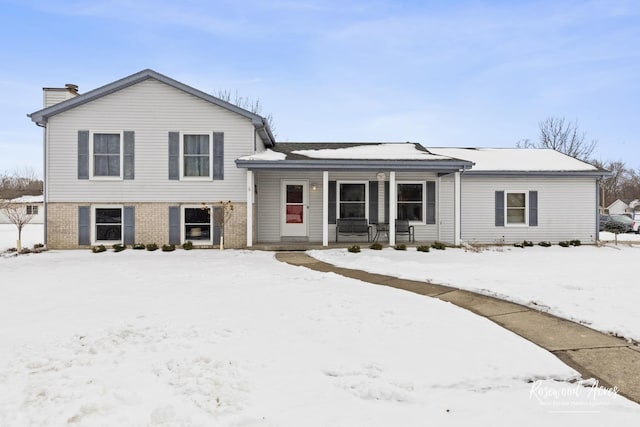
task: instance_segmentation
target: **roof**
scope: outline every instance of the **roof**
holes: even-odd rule
[[[608,172],[592,165],[551,149],[519,148],[462,148],[440,147],[438,148],[428,148],[432,153],[473,162],[474,166],[469,173],[477,174],[490,173],[573,173],[607,175]]]
[[[25,195],[11,200],[12,203],[43,203],[44,201],[44,196],[42,195],[33,196],[29,195]]]
[[[472,166],[471,162],[439,155],[435,155],[418,143],[396,143],[362,142],[338,143],[278,143],[273,149],[248,156],[240,157],[235,163],[240,167],[245,167],[253,169],[317,169],[330,170],[343,169],[362,170],[366,169],[385,170],[427,170],[443,172],[450,172],[468,169]]]
[[[150,69],[146,69],[129,76],[54,105],[35,112],[28,115],[34,123],[41,125],[45,125],[50,117],[108,95],[115,92],[149,79],[154,79],[182,91],[250,119],[261,137],[267,146],[271,146],[275,144],[275,139],[265,118],[256,114],[177,81]]]

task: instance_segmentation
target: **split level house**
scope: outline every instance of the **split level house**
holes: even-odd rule
[[[498,242],[579,240],[592,243],[598,239],[599,180],[608,172],[549,149],[427,148],[415,143],[277,143],[264,118],[149,69],[79,95],[77,86],[44,89],[44,108],[29,115],[33,122],[44,129],[45,239],[49,248],[82,248],[97,244],[132,243],[180,244],[189,241],[205,247],[217,246],[221,230],[215,218],[221,201],[232,201],[232,216],[224,228],[225,246],[238,248],[271,243],[303,242],[326,246],[334,242],[379,240],[390,245],[400,241],[492,244]]]

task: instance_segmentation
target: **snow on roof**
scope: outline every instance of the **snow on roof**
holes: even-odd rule
[[[343,159],[366,160],[448,160],[448,157],[444,156],[431,154],[427,151],[418,149],[414,143],[383,143],[379,144],[369,144],[350,147],[300,150],[295,150],[291,153],[317,159]]]
[[[598,171],[596,167],[551,149],[494,148],[428,148],[432,153],[470,161],[476,163],[470,171],[590,171]]]
[[[11,202],[16,203],[43,203],[44,199],[42,194],[37,196],[22,196],[11,200]]]
[[[278,161],[286,159],[286,153],[276,152],[270,149],[266,149],[266,150],[252,155],[239,157],[239,160],[252,160],[273,161]]]

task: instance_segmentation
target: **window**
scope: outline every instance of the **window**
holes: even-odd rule
[[[424,185],[421,183],[397,183],[397,219],[402,220],[424,222],[424,203],[425,199],[424,194]]]
[[[93,141],[91,146],[92,150],[93,168],[93,177],[121,177],[121,166],[122,154],[121,133],[93,133]]]
[[[338,208],[339,218],[366,218],[366,183],[339,183],[339,189],[338,201],[339,206]]]
[[[526,193],[522,192],[517,193],[506,193],[506,224],[519,225],[527,225],[527,200]]]
[[[183,177],[211,177],[211,161],[210,157],[211,149],[211,135],[207,134],[184,134],[183,139],[182,151],[183,155]]]
[[[122,242],[122,207],[94,207],[94,238],[95,242]]]
[[[211,210],[207,207],[185,207],[183,211],[184,225],[184,237],[183,241],[191,241],[196,244],[210,244],[212,241],[212,225]]]
[[[27,215],[37,215],[38,213],[38,206],[36,205],[27,205],[26,207],[26,211]]]

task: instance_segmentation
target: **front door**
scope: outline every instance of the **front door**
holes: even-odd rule
[[[297,180],[295,181],[283,181],[282,184],[281,198],[282,202],[281,236],[304,237],[308,236],[308,211],[307,207],[308,203],[308,193],[307,195],[308,182]]]

